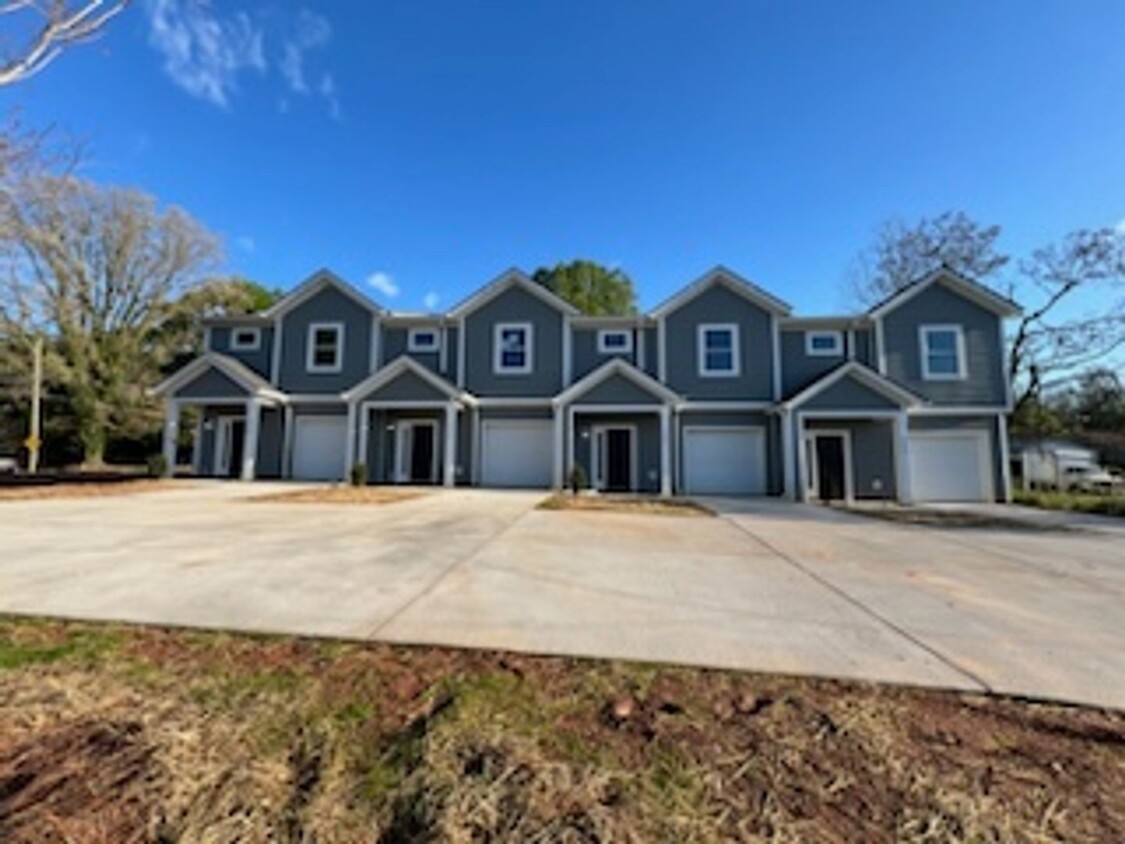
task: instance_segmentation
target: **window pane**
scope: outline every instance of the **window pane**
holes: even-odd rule
[[[603,336],[603,345],[612,348],[618,348],[623,347],[626,343],[626,336],[621,333],[608,333]]]
[[[951,355],[942,353],[935,353],[928,356],[928,368],[931,373],[954,375],[958,373],[957,359],[955,354]]]
[[[956,353],[956,334],[952,331],[932,331],[927,334],[928,349],[932,352],[942,351]]]
[[[501,348],[500,363],[502,368],[509,369],[517,369],[524,368],[527,363],[526,351],[527,341],[526,331],[521,328],[502,329],[500,338]]]
[[[730,331],[725,329],[710,329],[705,331],[705,343],[708,350],[731,349],[732,345],[732,335]]]
[[[832,350],[836,348],[837,344],[835,336],[827,335],[813,335],[811,341],[812,347],[819,350]]]
[[[733,368],[733,356],[730,350],[709,350],[706,355],[706,369],[709,371],[731,371]]]

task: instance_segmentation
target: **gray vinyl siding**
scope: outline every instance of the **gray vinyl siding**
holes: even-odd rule
[[[663,404],[662,399],[656,396],[633,381],[621,375],[614,375],[600,382],[574,399],[573,404],[633,404],[644,405]]]
[[[898,410],[900,406],[882,394],[847,376],[812,397],[799,406],[799,410]]]
[[[998,417],[991,415],[986,416],[911,416],[909,422],[909,431],[974,430],[983,430],[989,433],[989,448],[992,464],[994,489],[998,500],[1003,500],[1003,468],[998,441]]]
[[[638,341],[635,330],[631,328],[619,329],[627,331],[633,336],[633,351],[629,353],[612,353],[600,354],[597,349],[598,328],[574,328],[572,335],[572,382],[577,381],[590,372],[596,369],[608,361],[617,358],[623,359],[635,365]]]
[[[665,317],[666,341],[666,383],[675,391],[690,399],[770,400],[772,396],[773,349],[771,329],[771,314],[725,287],[715,284]],[[740,374],[736,377],[701,377],[698,373],[698,326],[706,323],[736,323],[739,327]]]
[[[435,421],[437,425],[435,445],[438,467],[436,485],[442,484],[441,474],[444,469],[445,423],[444,412],[437,410],[381,409],[371,411],[366,421],[368,425],[367,453],[364,458],[368,467],[368,483],[394,483],[393,475],[396,433],[391,427],[403,419]],[[465,459],[465,454],[459,454],[455,467],[456,481],[460,483],[466,481],[468,463]],[[468,435],[464,433],[465,440]]]
[[[857,499],[893,500],[897,497],[894,444],[894,420],[814,420],[806,420],[805,427],[809,432],[821,429],[846,430],[850,432],[852,444],[852,474],[854,494]]]
[[[256,470],[257,478],[280,478],[282,473],[282,458],[284,421],[283,412],[278,408],[263,408],[261,415],[261,420]]]
[[[175,398],[244,398],[248,397],[247,391],[241,386],[223,373],[215,369],[210,368],[175,392]]]
[[[360,401],[448,401],[450,397],[412,372],[404,372],[374,391],[361,396]]]
[[[718,412],[689,411],[679,414],[679,432],[677,438],[682,453],[676,458],[678,483],[681,483],[684,475],[682,461],[683,429],[687,427],[726,426],[745,426],[762,428],[765,432],[765,446],[767,466],[767,495],[781,495],[783,483],[781,436],[778,416],[755,412],[724,411]]]
[[[643,492],[660,493],[660,464],[661,458],[659,417],[655,414],[613,414],[579,413],[575,417],[574,463],[583,467],[591,484],[594,478],[591,456],[593,435],[582,436],[583,431],[589,432],[595,425],[620,426],[635,426],[637,439],[637,490]]]
[[[856,360],[872,368],[877,368],[877,363],[874,348],[873,332],[869,329],[856,329],[854,332],[854,340],[855,348],[854,355]]]
[[[552,397],[563,389],[562,347],[563,315],[539,298],[519,288],[509,288],[468,315],[465,320],[466,339],[465,386],[469,392],[483,397]],[[495,326],[499,323],[531,323],[533,327],[533,370],[527,374],[493,374]]]
[[[780,338],[782,363],[782,397],[791,397],[843,362],[844,354],[832,356],[810,356],[806,354],[806,330],[802,329],[782,330]]]
[[[371,312],[333,287],[327,286],[283,316],[282,328],[279,385],[282,390],[293,393],[338,393],[354,385],[370,374],[373,316]],[[316,374],[306,372],[308,333],[310,323],[337,322],[344,324],[344,347],[341,372],[333,374]]]
[[[932,284],[925,290],[903,303],[883,318],[883,339],[887,376],[936,403],[950,405],[1003,405],[1006,401],[1005,378],[999,332],[999,317],[940,284]],[[919,327],[928,324],[957,324],[963,327],[965,341],[966,379],[951,381],[929,381],[922,378]]]
[[[640,333],[643,337],[644,354],[643,357],[643,364],[640,368],[654,378],[658,377],[658,360],[659,352],[658,339],[659,333],[656,327],[642,329]],[[638,353],[638,359],[640,359],[639,352]]]
[[[409,329],[402,327],[388,327],[384,326],[381,335],[382,348],[381,353],[381,359],[384,365],[388,365],[401,356],[407,355],[432,371],[445,377],[448,375],[440,369],[441,355],[440,350],[431,352],[408,352],[408,337]],[[436,325],[424,326],[435,331],[441,334],[440,328]]]
[[[246,327],[258,328],[260,335],[260,343],[257,350],[249,351],[231,350],[230,341],[233,328],[228,326],[213,326],[209,328],[210,336],[210,350],[234,358],[267,380],[271,378],[273,332],[273,328],[248,324]]]

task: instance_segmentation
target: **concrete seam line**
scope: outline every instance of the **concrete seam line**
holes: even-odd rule
[[[361,637],[372,640],[422,600],[430,595],[454,570],[467,564],[478,557],[484,549],[506,534],[535,509],[533,507],[520,513],[499,531],[483,540],[465,556],[455,560],[443,569],[419,592],[396,609],[386,618],[364,633]]]
[[[744,533],[813,580],[834,593],[864,613],[887,627],[936,659],[941,663],[955,672],[969,679],[987,693],[995,693],[991,685],[978,675],[960,665],[937,649],[918,638],[905,629],[888,619],[797,560],[737,521],[726,519]]]

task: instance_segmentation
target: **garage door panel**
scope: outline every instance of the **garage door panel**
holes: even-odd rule
[[[913,497],[919,501],[990,501],[993,497],[988,434],[984,432],[941,432],[910,435],[909,462]]]
[[[323,416],[297,416],[295,420],[291,477],[295,479],[306,480],[339,481],[343,479],[345,467],[346,421],[345,417]]]
[[[683,451],[684,486],[688,494],[764,495],[766,491],[765,435],[763,429],[752,427],[726,428],[690,428],[684,430]]]
[[[484,422],[482,428],[482,484],[486,486],[505,487],[546,488],[551,486],[553,469],[552,448],[553,424],[548,420],[494,420]]]

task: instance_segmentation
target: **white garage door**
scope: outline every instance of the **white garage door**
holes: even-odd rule
[[[756,427],[685,427],[683,439],[683,467],[685,493],[692,494],[764,495],[766,488],[766,466],[764,430]]]
[[[346,418],[341,416],[298,416],[295,419],[292,459],[292,478],[303,480],[327,480],[338,481],[344,478],[346,435]]]
[[[501,487],[549,487],[552,483],[552,424],[550,420],[493,420],[484,422],[482,428],[482,485]]]
[[[959,431],[955,432],[928,432],[911,434],[909,443],[911,484],[915,501],[993,501],[992,473],[990,469],[988,432],[982,431]]]

